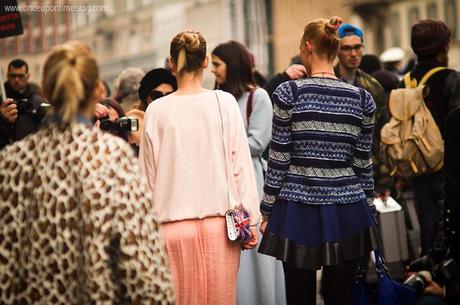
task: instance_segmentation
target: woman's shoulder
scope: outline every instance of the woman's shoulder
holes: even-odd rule
[[[231,101],[236,103],[237,102],[235,98],[231,93],[218,89],[217,90],[213,90],[214,94],[216,94],[219,98],[220,99]]]
[[[270,98],[267,91],[263,88],[261,87],[257,87],[254,91],[254,98],[257,99],[267,99],[269,100]]]
[[[292,80],[290,80],[280,84],[276,89],[273,94],[274,102],[276,104],[282,102],[285,104],[289,104],[297,97],[296,94],[298,88],[297,87],[296,81]]]

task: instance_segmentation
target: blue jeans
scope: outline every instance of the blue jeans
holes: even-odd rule
[[[443,171],[432,175],[418,177],[414,179],[414,192],[417,212],[420,225],[421,237],[422,256],[428,253],[432,246],[436,224],[440,221],[443,211],[445,194],[444,190],[445,180]]]

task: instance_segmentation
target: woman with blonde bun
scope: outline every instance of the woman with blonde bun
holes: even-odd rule
[[[261,229],[263,236],[259,252],[282,259],[285,274],[287,301],[288,305],[299,304],[316,304],[316,271],[322,268],[321,294],[326,305],[351,305],[351,294],[356,268],[362,258],[377,247],[377,236],[374,218],[371,147],[375,105],[371,95],[364,90],[337,79],[333,69],[333,63],[339,48],[338,28],[343,21],[340,17],[315,20],[306,25],[300,44],[300,58],[310,77],[283,83],[274,92],[274,111],[272,140],[270,147],[268,168],[261,207],[263,218]]]
[[[166,253],[153,212],[145,180],[138,175],[139,167],[128,144],[121,139],[92,126],[91,118],[94,114],[99,95],[99,71],[97,63],[91,51],[85,44],[75,42],[55,47],[45,61],[42,86],[44,93],[54,110],[54,114],[38,132],[5,148],[0,154],[0,259],[1,263],[0,304],[174,304],[174,293]]]
[[[169,258],[178,305],[234,305],[236,301],[236,282],[241,248],[250,249],[258,245],[256,226],[260,218],[258,197],[248,140],[237,102],[231,94],[218,90],[207,90],[202,87],[203,70],[207,67],[206,42],[201,33],[190,31],[178,33],[173,39],[170,46],[170,63],[177,78],[178,90],[151,103],[145,113],[144,130],[141,138],[140,153],[141,167],[148,180],[156,213],[161,223]],[[251,240],[243,243],[231,242],[226,236],[225,211],[242,206],[250,215]]]

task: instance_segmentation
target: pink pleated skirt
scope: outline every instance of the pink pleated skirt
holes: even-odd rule
[[[187,220],[165,223],[161,226],[164,237],[174,284],[176,300],[176,305],[236,305],[236,286],[240,255],[240,244],[227,240],[225,221],[224,217],[210,217],[205,219]]]

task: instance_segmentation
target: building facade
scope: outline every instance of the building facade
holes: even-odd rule
[[[17,3],[25,8],[20,12],[24,31],[23,35],[0,39],[0,68],[6,72],[8,62],[12,59],[18,57],[22,58],[28,62],[29,66],[29,72],[31,75],[31,81],[39,82],[41,75],[42,65],[48,51],[55,45],[66,41],[71,37],[72,31],[72,12],[61,9],[65,6],[69,4],[69,0],[45,0],[41,1],[33,0],[24,0]],[[36,11],[37,6],[53,6],[53,10],[45,13]]]
[[[318,18],[329,18],[333,16],[341,16],[345,22],[350,22],[350,7],[345,5],[343,0],[272,0],[272,10],[273,14],[272,25],[273,31],[272,35],[274,55],[274,66],[276,72],[282,71],[288,67],[292,57],[299,54],[300,40],[305,26],[308,22]]]
[[[5,70],[7,64],[12,58],[19,57],[24,58],[31,67],[31,81],[40,82],[43,62],[52,46],[70,40],[80,40],[89,44],[95,53],[100,65],[103,79],[112,85],[118,74],[127,67],[137,67],[147,71],[153,68],[163,66],[169,54],[169,45],[173,36],[179,32],[188,29],[198,30],[206,37],[209,52],[219,43],[234,39],[245,43],[255,56],[258,68],[264,74],[270,72],[271,66],[267,20],[271,1],[264,0],[95,0],[22,0],[18,5],[47,7],[60,6],[64,12],[54,10],[47,12],[21,12],[24,29],[24,35],[0,40],[0,64]],[[212,87],[214,78],[208,70],[205,75],[206,87]],[[73,5],[76,9],[70,10]]]
[[[392,47],[402,47],[410,57],[411,52],[410,41],[411,26],[418,21],[424,19],[429,18],[443,20],[448,25],[452,32],[453,37],[449,54],[450,62],[450,66],[456,68],[460,68],[460,0],[349,0],[346,2],[352,10],[354,19],[361,24],[365,32],[366,40],[366,52],[379,55],[385,50]]]

